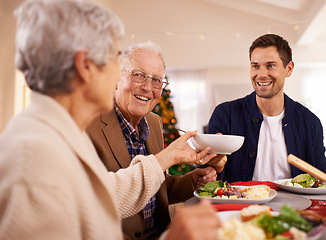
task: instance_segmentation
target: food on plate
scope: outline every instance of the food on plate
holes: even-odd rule
[[[311,223],[305,220],[302,216],[289,206],[285,205],[281,207],[280,213],[275,215],[268,212],[264,212],[262,208],[263,206],[256,205],[252,205],[247,208],[243,209],[245,213],[257,213],[260,211],[262,212],[257,216],[248,221],[243,222],[234,217],[230,220],[224,221],[222,223],[222,227],[218,229],[218,235],[219,239],[238,239],[244,240],[273,239],[277,240],[298,239],[307,239],[307,233],[312,227]]]
[[[269,197],[270,189],[270,187],[266,185],[256,185],[254,186],[250,186],[250,187],[243,190],[244,194],[245,192],[245,197],[248,199],[264,199]]]
[[[253,223],[258,225],[259,227],[263,228],[266,234],[267,238],[271,238],[276,237],[279,235],[283,235],[287,236],[293,234],[298,237],[306,237],[306,233],[312,228],[312,225],[306,220],[297,212],[288,205],[281,206],[281,210],[278,216],[271,216],[263,214],[252,220]]]
[[[204,187],[198,188],[196,191],[197,194],[202,197],[219,198],[235,198],[235,199],[239,198],[248,199],[265,199],[269,197],[270,189],[268,186],[264,185],[260,185],[252,186],[244,188],[239,188],[230,186],[225,180],[225,182],[218,180],[220,181],[211,182],[207,183]]]
[[[270,207],[262,205],[251,205],[251,206],[244,208],[240,211],[240,215],[242,223],[243,222],[248,221],[264,213],[264,214],[271,215],[271,212]]]
[[[230,239],[235,240],[233,239],[240,240],[262,240],[266,239],[266,235],[263,229],[255,225],[250,222],[243,222],[239,221],[236,217],[233,217],[232,219],[225,221],[222,222],[222,227],[217,230],[218,235],[218,239],[228,240]]]
[[[304,188],[325,188],[325,183],[318,179],[309,175],[310,174],[301,174],[299,175],[298,175],[291,180],[285,181],[283,184],[287,186],[290,186]]]
[[[326,225],[326,218],[309,210],[297,210],[298,213],[303,217],[310,223],[311,223],[312,227],[315,227],[321,225]]]

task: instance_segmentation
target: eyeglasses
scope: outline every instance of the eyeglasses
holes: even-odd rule
[[[122,70],[127,72],[131,75],[130,76],[131,81],[138,83],[143,83],[149,78],[153,79],[152,80],[152,86],[156,89],[160,89],[164,88],[169,84],[167,78],[166,80],[165,76],[161,77],[153,76],[148,75],[147,73],[141,70],[133,69],[135,70],[130,71],[126,70]]]

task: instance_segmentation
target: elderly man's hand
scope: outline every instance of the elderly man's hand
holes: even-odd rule
[[[217,177],[216,170],[212,167],[207,167],[207,168],[200,169],[202,168],[196,168],[196,169],[192,171],[192,176],[193,184],[195,189],[202,187],[209,182],[211,182],[216,181]]]

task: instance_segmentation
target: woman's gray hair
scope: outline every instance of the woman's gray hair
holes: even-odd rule
[[[122,52],[120,56],[120,66],[121,70],[124,70],[130,63],[131,57],[132,59],[133,53],[134,51],[139,49],[144,50],[146,50],[157,53],[161,58],[163,63],[164,69],[165,71],[165,63],[164,59],[162,55],[161,49],[159,45],[151,41],[147,41],[147,42],[135,44],[133,44],[128,47],[124,50]]]
[[[75,73],[74,60],[76,53],[83,50],[88,51],[88,58],[94,61],[99,66],[103,65],[108,61],[108,57],[116,53],[115,41],[120,40],[124,34],[124,29],[122,23],[114,13],[93,3],[81,0],[31,0],[23,3],[14,13],[17,18],[16,49],[16,67],[24,73],[27,84],[32,90],[48,95],[71,92],[70,83]]]

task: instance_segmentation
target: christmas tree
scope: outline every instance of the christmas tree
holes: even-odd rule
[[[163,123],[163,128],[164,146],[165,148],[176,139],[181,136],[180,135],[178,131],[175,126],[176,126],[177,121],[174,112],[174,108],[172,103],[170,100],[170,95],[171,91],[166,89],[163,89],[161,97],[158,103],[152,111],[162,117],[161,118]],[[169,170],[169,174],[174,175],[184,174],[194,169],[195,168],[191,165],[181,164],[180,164],[172,166]]]

